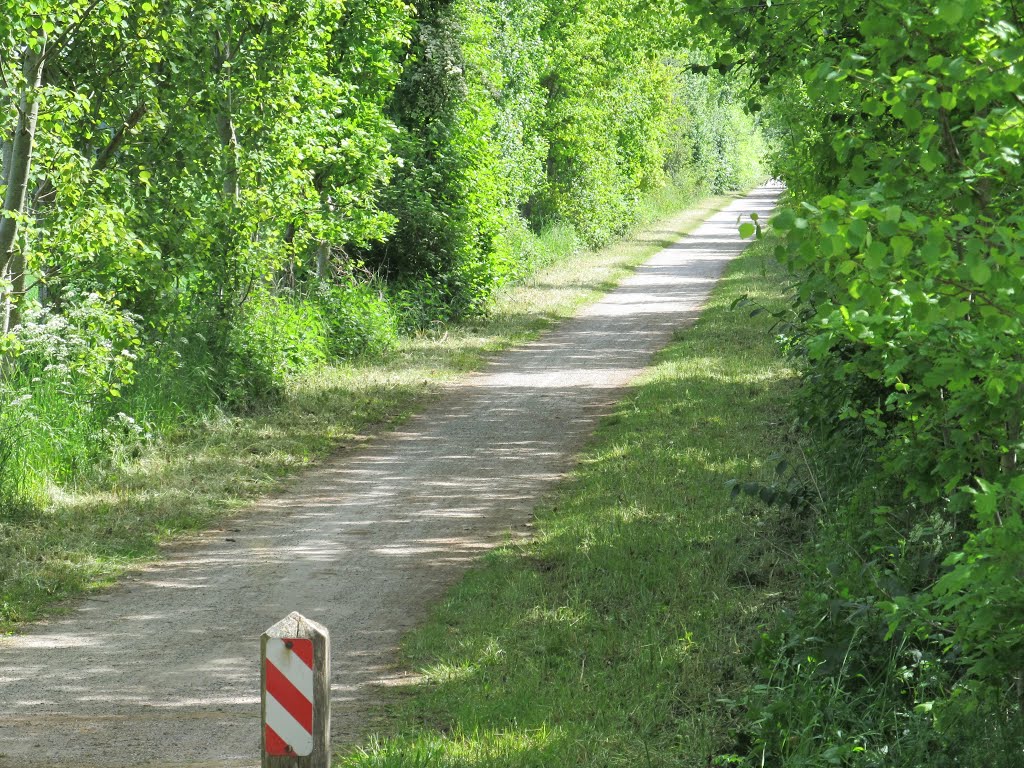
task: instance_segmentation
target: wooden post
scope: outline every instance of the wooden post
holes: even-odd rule
[[[331,759],[330,738],[330,710],[329,633],[323,626],[294,612],[264,633],[261,640],[261,742],[262,768],[330,768]]]

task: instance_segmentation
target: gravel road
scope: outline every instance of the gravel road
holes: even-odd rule
[[[68,616],[31,626],[24,635],[0,639],[0,766],[14,768],[175,766],[255,766],[259,764],[259,638],[262,631],[295,609],[332,630],[333,741],[337,744],[359,737],[383,686],[400,683],[405,673],[396,668],[396,646],[481,552],[513,537],[527,535],[532,507],[573,465],[574,457],[600,418],[677,329],[693,322],[725,265],[747,245],[736,236],[736,216],[755,211],[765,218],[774,205],[781,188],[764,186],[711,217],[691,235],[657,255],[603,299],[533,342],[497,357],[481,372],[462,379],[428,410],[358,450],[329,460],[300,478],[286,494],[261,502],[232,524],[233,533],[211,532],[169,551],[167,559],[125,578],[118,587],[81,601]]]

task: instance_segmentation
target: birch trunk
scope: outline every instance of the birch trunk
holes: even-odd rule
[[[222,191],[226,198],[237,199],[240,193],[239,182],[239,154],[240,150],[236,127],[233,120],[233,108],[231,86],[228,82],[220,111],[215,117],[217,132],[223,147],[226,151],[225,168]],[[218,32],[216,49],[214,53],[214,72],[219,75],[224,73],[231,63],[233,55],[232,43]]]
[[[10,176],[13,154],[13,133],[11,138],[6,138],[0,145],[0,183],[6,191]],[[8,328],[9,311],[8,306],[9,298],[4,290],[0,289],[0,299],[3,305],[3,322],[0,330],[6,334]],[[0,259],[0,286],[6,285],[10,280],[10,275],[8,267],[8,258]]]
[[[11,291],[7,300],[6,313],[5,332],[21,324],[21,313],[20,308],[25,292],[25,279],[26,265],[24,251],[19,248],[15,248],[11,258],[9,270],[11,277]]]
[[[0,184],[6,188],[8,182],[13,154],[13,138],[5,138],[0,145]]]
[[[223,113],[217,116],[218,133],[226,152],[226,165],[222,191],[225,197],[231,199],[237,199],[240,191],[239,184],[239,144],[235,127],[231,114],[230,97]]]
[[[319,243],[317,250],[317,268],[316,266],[317,277],[321,279],[326,279],[330,273],[330,245],[328,241],[324,240]]]
[[[9,162],[5,163],[6,187],[3,203],[3,213],[0,224],[0,271],[12,281],[12,291],[4,295],[4,317],[3,328],[6,333],[18,320],[17,304],[19,292],[24,289],[24,257],[15,246],[20,217],[24,214],[39,107],[38,92],[42,84],[43,67],[46,51],[25,50],[24,54],[23,67],[24,80],[20,87],[18,103],[18,119],[10,145]]]

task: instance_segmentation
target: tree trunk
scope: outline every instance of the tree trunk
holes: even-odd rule
[[[8,182],[13,154],[13,138],[5,138],[0,145],[0,185],[7,186]]]
[[[275,295],[286,288],[294,291],[296,286],[296,261],[294,247],[294,243],[296,232],[296,227],[294,223],[290,223],[285,227],[284,240],[286,257],[282,266],[277,272],[276,279],[271,280],[270,289]]]
[[[1006,423],[1006,445],[1007,451],[1001,456],[1001,470],[1007,475],[1015,475],[1019,468],[1017,446],[1021,439],[1022,430],[1021,415],[1020,410],[1011,407],[1008,421]],[[1018,386],[1017,397],[1019,398],[1024,388]],[[1008,477],[1003,482],[1009,482],[1013,477]],[[1019,402],[1018,398],[1015,402]]]
[[[319,279],[324,280],[331,276],[331,246],[329,241],[325,239],[318,243],[316,258],[316,274]],[[336,209],[335,200],[328,194],[325,201],[328,212],[334,214]],[[321,185],[317,182],[316,187],[319,194],[323,192]]]
[[[18,120],[10,143],[9,162],[5,163],[6,188],[3,203],[3,215],[0,222],[0,271],[12,281],[12,291],[4,295],[4,317],[3,328],[5,332],[18,323],[17,303],[24,288],[24,255],[15,246],[20,217],[24,214],[39,107],[38,92],[41,86],[45,51],[25,50],[23,62],[24,81],[21,86],[18,104]]]
[[[236,127],[233,121],[233,108],[230,82],[226,87],[226,92],[215,119],[218,135],[226,152],[224,177],[222,191],[226,198],[235,199],[239,196],[239,154],[240,150]],[[231,63],[233,52],[230,40],[226,40],[218,31],[217,36],[217,44],[214,54],[214,72],[218,75],[222,74]]]
[[[11,276],[11,292],[8,298],[6,316],[7,314],[5,332],[21,324],[21,313],[20,308],[24,298],[25,290],[25,277],[26,265],[24,251],[19,248],[15,248],[11,259],[9,271]]]
[[[231,114],[230,97],[223,113],[217,116],[217,128],[222,144],[227,151],[224,178],[222,190],[225,197],[231,199],[236,199],[239,195],[239,145],[236,131]]]
[[[11,138],[5,138],[0,147],[0,183],[6,190],[10,176],[13,154],[13,134]],[[9,298],[4,290],[0,287],[0,300],[3,305],[3,322],[0,328],[5,334],[7,330],[9,314],[8,303]],[[0,260],[0,286],[5,286],[9,281],[10,277],[7,258]]]
[[[34,210],[37,230],[41,232],[45,229],[45,221],[47,209],[54,205],[56,197],[56,190],[50,178],[45,178],[39,185],[33,197],[32,204]],[[50,271],[46,263],[41,261],[39,265],[39,278],[37,282],[38,298],[40,304],[45,307],[49,305],[51,296],[47,282]]]
[[[328,241],[324,240],[318,244],[317,253],[317,264],[316,269],[317,277],[321,279],[325,279],[329,276],[330,270],[330,245]]]
[[[100,170],[106,167],[121,148],[128,135],[148,113],[149,106],[144,102],[137,105],[133,111],[129,114],[108,143],[97,155],[95,162],[93,166],[94,170]]]

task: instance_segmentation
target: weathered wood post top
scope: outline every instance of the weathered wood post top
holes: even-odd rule
[[[329,632],[321,625],[294,612],[263,633],[261,642],[262,768],[331,768],[330,730]]]

